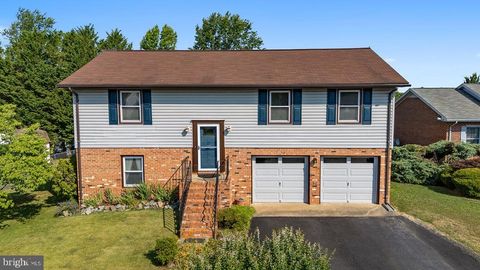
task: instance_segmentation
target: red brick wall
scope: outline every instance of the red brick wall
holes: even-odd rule
[[[472,123],[459,123],[453,126],[452,129],[452,141],[457,142],[461,142],[461,130],[463,126],[480,126],[480,122],[474,122]],[[452,122],[451,124],[453,124]]]
[[[395,109],[395,118],[394,137],[399,139],[401,144],[414,144],[427,145],[440,140],[446,140],[448,131],[449,124],[437,120],[438,115],[418,98],[407,98],[397,105]]]
[[[109,188],[118,193],[123,189],[121,155],[144,155],[145,179],[147,183],[166,182],[180,164],[182,159],[190,155],[191,148],[111,148],[107,149],[81,148],[81,159],[82,189],[84,198],[94,194],[102,188]],[[385,185],[385,149],[298,149],[246,148],[226,148],[226,156],[230,156],[230,174],[228,183],[222,189],[221,198],[222,204],[227,205],[236,201],[242,200],[247,204],[251,204],[252,194],[252,181],[251,160],[252,156],[273,155],[310,156],[309,197],[309,204],[320,204],[320,156],[374,156],[379,158],[379,203],[384,203]]]

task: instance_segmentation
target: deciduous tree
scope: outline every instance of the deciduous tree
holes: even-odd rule
[[[209,17],[202,20],[202,26],[196,26],[195,42],[192,49],[197,50],[230,50],[253,49],[261,49],[264,41],[258,36],[257,32],[252,29],[252,23],[236,14],[231,14],[228,12],[224,15],[214,12]]]

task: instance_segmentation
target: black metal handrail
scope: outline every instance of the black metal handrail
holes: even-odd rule
[[[225,176],[223,180],[227,181],[229,174],[230,166],[229,157],[227,156],[225,160],[217,162],[216,166],[215,181],[214,203],[213,206],[214,206],[213,213],[213,236],[216,240],[217,234],[218,224],[217,220],[218,212],[218,194],[219,190],[220,174],[222,170],[223,166],[225,166],[224,170],[225,172]]]

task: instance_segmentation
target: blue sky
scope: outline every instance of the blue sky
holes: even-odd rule
[[[479,1],[426,1],[305,1],[299,0],[253,1],[247,0],[225,1],[140,1],[105,0],[59,1],[26,1],[16,1],[2,2],[0,12],[0,27],[7,27],[14,19],[18,8],[38,9],[55,19],[57,28],[65,31],[78,26],[93,23],[101,38],[105,36],[105,32],[116,27],[120,28],[137,49],[146,30],[156,24],[162,25],[166,23],[172,26],[178,33],[177,49],[187,49],[193,45],[195,24],[201,24],[201,19],[216,11],[237,13],[253,22],[253,27],[263,39],[265,48],[315,48],[338,47],[371,47],[388,62],[414,86],[455,86],[461,83],[465,75],[480,71],[480,17],[478,13]]]

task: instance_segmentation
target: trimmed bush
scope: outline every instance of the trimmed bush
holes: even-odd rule
[[[177,238],[172,236],[173,237],[168,237],[162,238],[157,240],[154,252],[154,261],[158,264],[164,266],[172,262],[175,258],[178,253],[179,250],[178,245],[178,240]]]
[[[50,182],[50,192],[54,195],[57,200],[68,200],[74,198],[76,195],[77,188],[76,179],[76,172],[73,164],[70,159],[60,159],[54,168],[52,178]]]
[[[459,160],[455,161],[450,164],[451,166],[454,170],[458,170],[468,168],[480,168],[480,156],[476,156],[471,158],[463,160]]]
[[[230,229],[238,231],[246,231],[249,229],[251,220],[255,212],[254,208],[250,206],[245,206],[235,205],[228,208],[222,209],[219,211],[218,218],[218,223],[220,228],[225,229]]]
[[[452,174],[454,170],[450,167],[451,166],[446,165],[442,166],[439,177],[439,182],[446,187],[450,189],[454,189],[455,187],[455,186],[452,180]]]
[[[395,147],[393,150],[392,173],[392,180],[398,182],[416,184],[424,184],[429,185],[436,184],[440,170],[437,164],[421,157],[421,155],[416,151],[410,151],[413,149],[408,146],[404,146],[400,147]]]
[[[425,157],[428,158],[433,159],[439,162],[443,161],[447,156],[453,154],[455,151],[456,146],[455,143],[448,141],[443,140],[431,144],[426,147]]]
[[[478,145],[467,143],[462,143],[455,145],[455,150],[452,156],[453,160],[463,159],[467,159],[472,157],[476,155],[478,151]]]
[[[274,232],[270,238],[260,239],[258,231],[254,235],[250,235],[239,233],[227,234],[224,238],[217,240],[209,240],[201,250],[192,249],[186,256],[182,256],[176,264],[176,269],[188,270],[192,269],[222,269],[226,270],[247,269],[264,269],[268,270],[285,269],[320,270],[330,269],[331,254],[326,250],[321,248],[318,244],[313,244],[306,241],[301,231],[295,231],[291,228],[286,228]]]
[[[468,168],[459,170],[452,174],[452,179],[455,186],[462,194],[469,197],[480,198],[480,168]]]

